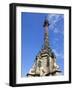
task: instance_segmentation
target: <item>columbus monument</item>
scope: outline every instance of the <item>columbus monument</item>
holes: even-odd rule
[[[41,49],[36,57],[33,65],[32,68],[31,67],[27,75],[29,77],[34,77],[38,76],[36,77],[45,76],[51,76],[49,75],[54,76],[60,74],[61,70],[60,72],[59,67],[56,62],[56,56],[54,52],[52,50],[50,46],[49,37],[49,32],[48,34],[49,29],[49,25],[50,25],[48,20],[49,19],[45,18],[43,26],[44,32],[44,44],[42,49]]]

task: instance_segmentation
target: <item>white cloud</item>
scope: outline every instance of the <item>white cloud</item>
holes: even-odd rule
[[[64,58],[64,53],[60,52],[59,51],[58,53],[56,49],[53,49],[54,54],[55,52],[56,57],[58,57],[62,59]]]
[[[59,33],[60,31],[56,28],[52,31],[54,31],[54,33]]]
[[[57,34],[58,33],[59,33],[63,34],[61,30],[57,27],[57,23],[62,19],[65,17],[61,14],[48,14],[48,18],[50,25],[51,30],[53,30],[53,32]]]
[[[54,28],[53,32],[56,34],[58,34],[58,33],[63,35],[64,34],[62,29],[59,29],[56,27],[57,28],[53,27]]]
[[[54,24],[60,20],[64,18],[62,14],[48,14],[48,18],[49,22]]]

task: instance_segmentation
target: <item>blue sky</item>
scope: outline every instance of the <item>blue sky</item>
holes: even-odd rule
[[[22,63],[21,68],[21,75],[22,77],[26,75],[29,71],[33,64],[36,56],[41,49],[44,42],[43,38],[44,39],[43,35],[44,37],[44,33],[43,24],[45,17],[47,17],[50,23],[49,30],[48,29],[49,34],[49,38],[50,46],[55,54],[57,59],[56,61],[59,66],[60,66],[60,70],[61,70],[63,75],[64,71],[64,15],[62,14],[58,14],[48,13],[44,14],[46,13],[28,13],[22,12],[21,17],[21,35],[22,33],[21,38],[21,65]]]

